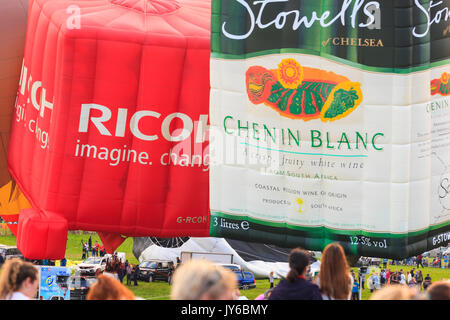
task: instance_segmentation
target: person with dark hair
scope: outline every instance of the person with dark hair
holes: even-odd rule
[[[415,277],[417,284],[419,290],[422,290],[423,276],[421,271],[419,269],[416,273]]]
[[[104,275],[110,276],[117,280],[119,280],[119,277],[114,265],[114,261],[112,259],[108,259],[103,274]]]
[[[309,253],[299,248],[295,248],[290,252],[289,259],[289,264],[290,270],[287,275],[286,279],[281,280],[273,289],[269,297],[269,300],[323,300],[318,286],[311,282],[306,280],[305,276],[310,262],[310,257]]]
[[[426,289],[432,284],[432,280],[429,274],[428,273],[424,280],[423,285],[424,290],[428,290]]]
[[[131,285],[133,269],[131,264],[127,264],[126,271],[127,285]]]
[[[269,274],[269,278],[270,288],[273,288],[274,286],[274,273],[272,270]]]
[[[135,265],[133,269],[133,278],[134,286],[138,286],[138,277],[140,270],[139,265]]]
[[[14,259],[7,260],[4,265],[0,277],[0,300],[32,300],[36,295],[39,283],[38,271],[32,263],[24,261],[18,258],[12,258]]]
[[[356,278],[354,278],[352,288],[352,293],[351,300],[359,300],[359,284]]]

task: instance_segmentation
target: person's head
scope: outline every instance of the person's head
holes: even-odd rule
[[[172,282],[171,295],[171,300],[230,300],[234,299],[234,295],[237,288],[237,280],[235,275],[231,270],[215,265],[209,261],[202,259],[193,259],[181,265],[174,273]]]
[[[35,296],[39,285],[38,272],[35,266],[31,263],[23,261],[17,258],[15,258],[6,261],[3,266],[1,275],[0,276],[0,299],[5,299],[7,295],[11,294],[15,292],[20,292],[31,299]]]
[[[113,263],[109,260],[108,260],[105,266],[105,272],[113,273],[114,272],[114,268]]]
[[[430,285],[427,289],[426,293],[429,300],[450,300],[450,280],[441,280]]]
[[[304,276],[308,268],[310,261],[310,257],[309,253],[304,250],[300,248],[295,248],[291,250],[288,260],[290,269],[287,275],[286,279],[290,282],[295,282],[299,276]]]
[[[350,277],[348,270],[349,268],[347,260],[342,246],[337,243],[330,243],[324,250],[322,254],[320,273],[320,284],[322,293],[337,299],[346,299],[350,293],[351,288]],[[375,276],[374,271],[371,275]]]
[[[134,294],[117,280],[110,276],[104,275],[99,275],[97,280],[88,291],[87,300],[135,300]]]
[[[376,291],[370,298],[370,300],[423,300],[423,298],[417,290],[417,289],[407,287],[403,285],[390,285],[392,286],[385,287],[381,289]]]
[[[270,288],[264,292],[264,300],[268,300],[274,288]]]

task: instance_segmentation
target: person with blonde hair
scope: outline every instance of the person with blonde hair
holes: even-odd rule
[[[111,276],[105,275],[99,275],[98,279],[90,289],[87,296],[87,300],[136,300],[136,299],[132,291],[127,288],[117,280]]]
[[[370,300],[424,300],[420,293],[416,288],[410,288],[405,285],[393,284],[395,285],[388,286],[376,291],[370,298]]]
[[[342,246],[337,243],[331,243],[325,247],[322,256],[319,275],[321,292],[323,300],[350,300],[352,291],[353,281],[349,270],[349,266]]]
[[[173,282],[171,290],[171,300],[235,300],[237,291],[237,279],[235,275],[231,270],[223,268],[203,259],[194,259],[180,265],[176,270],[173,276]]]
[[[14,259],[7,260],[3,266],[2,272],[0,276],[0,300],[33,300],[36,295],[39,284],[39,278],[38,271],[34,265],[28,262],[26,262],[18,258],[12,258]]]

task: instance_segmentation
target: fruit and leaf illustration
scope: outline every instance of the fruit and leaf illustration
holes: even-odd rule
[[[305,121],[319,118],[324,122],[337,120],[345,117],[355,110],[361,103],[363,98],[360,83],[351,81],[345,77],[328,71],[301,66],[296,60],[290,58],[281,60],[277,70],[270,70],[260,66],[251,66],[246,73],[246,86],[248,97],[253,104],[264,104],[276,110],[280,115],[293,119],[301,119]]]
[[[435,79],[431,81],[430,85],[431,95],[436,95],[438,94],[442,96],[446,96],[450,95],[449,74],[445,72],[444,72],[439,79]]]

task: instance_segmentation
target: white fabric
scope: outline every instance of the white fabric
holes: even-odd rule
[[[12,295],[10,294],[7,295],[5,300],[34,300],[32,299],[31,299],[27,296],[23,294],[20,292],[14,292]]]
[[[164,248],[153,244],[143,251],[139,259],[141,261],[154,259],[169,260],[176,261],[176,258],[181,256],[181,252],[199,252],[222,253],[233,254],[233,263],[241,266],[243,270],[252,272],[257,279],[268,278],[271,271],[273,271],[275,278],[285,277],[289,270],[289,265],[285,262],[267,262],[259,260],[250,261],[246,261],[240,257],[238,253],[233,249],[225,239],[221,238],[216,238],[209,237],[205,238],[191,238],[181,246],[178,248]],[[312,274],[320,270],[320,262],[318,261],[311,265],[311,270]]]

